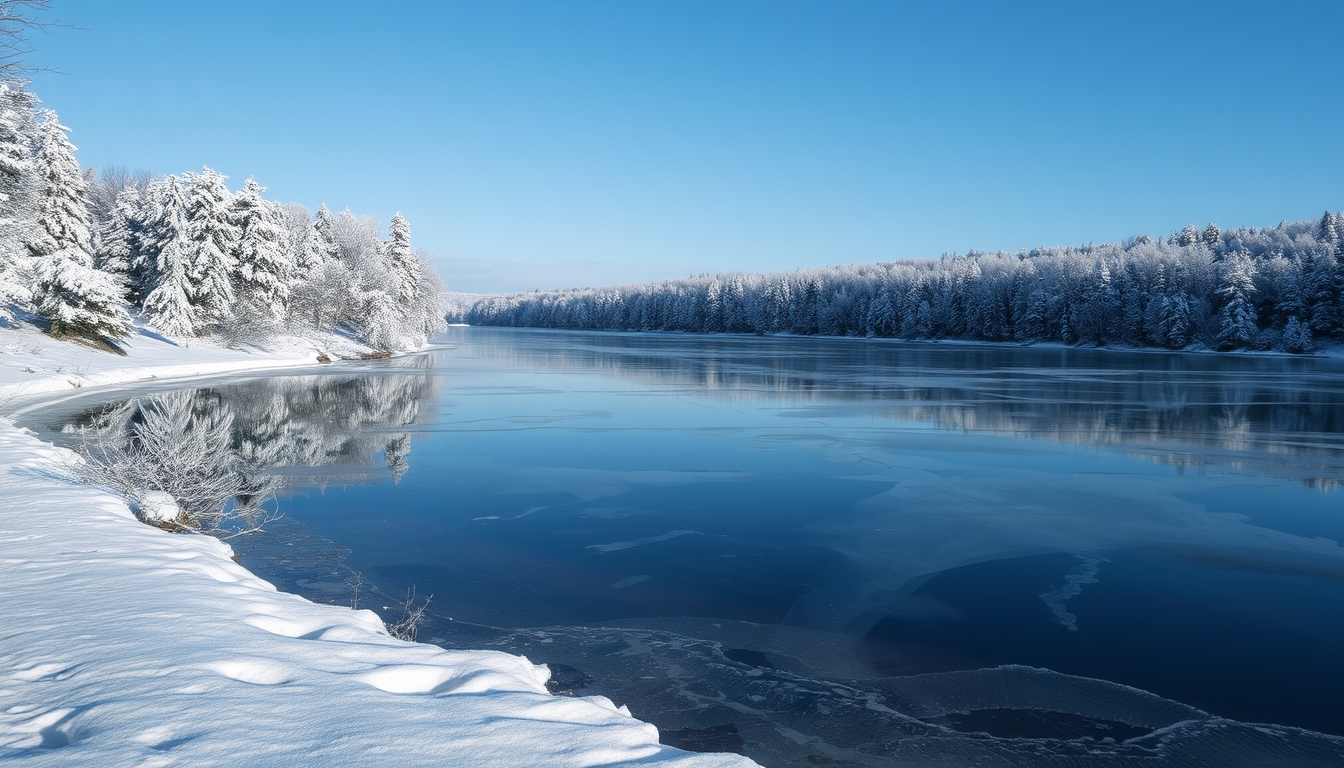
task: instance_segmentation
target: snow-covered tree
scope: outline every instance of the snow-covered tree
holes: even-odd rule
[[[146,191],[147,211],[136,270],[143,276],[144,310],[152,325],[171,336],[194,336],[204,329],[203,320],[190,299],[193,289],[190,280],[190,265],[188,261],[191,245],[187,235],[187,200],[180,178],[170,176],[153,182]]]
[[[31,222],[31,202],[35,97],[16,83],[0,82],[0,316],[8,316],[8,305],[14,303],[25,304],[30,297],[31,279],[26,245],[27,231]]]
[[[1329,337],[1339,332],[1341,324],[1341,282],[1344,277],[1330,248],[1326,247],[1314,254],[1307,260],[1303,277],[1304,296],[1310,307],[1310,329],[1321,337]]]
[[[95,254],[95,267],[112,275],[124,285],[128,299],[135,303],[141,295],[140,277],[135,268],[139,260],[140,237],[143,226],[143,202],[140,190],[137,186],[127,186],[118,194],[107,220],[102,228]]]
[[[1220,242],[1221,233],[1217,226],[1210,222],[1205,229],[1203,233],[1202,239],[1205,246],[1212,250],[1217,248]]]
[[[420,277],[420,265],[414,254],[411,244],[410,225],[398,211],[392,218],[389,239],[384,244],[383,251],[387,266],[396,284],[397,297],[402,301],[408,302],[413,300]]]
[[[332,214],[325,204],[321,204],[312,222],[310,235],[306,242],[307,246],[303,264],[309,272],[321,266],[339,257],[339,251],[333,230],[334,223]]]
[[[1187,224],[1185,228],[1174,238],[1179,246],[1186,247],[1193,245],[1201,241],[1202,237],[1200,231],[1192,224]]]
[[[1224,302],[1220,315],[1220,323],[1217,338],[1219,345],[1225,348],[1246,348],[1252,344],[1259,332],[1258,320],[1253,301],[1255,290],[1254,279],[1256,272],[1254,264],[1247,254],[1238,252],[1226,261],[1223,285],[1218,292]]]
[[[1293,316],[1289,318],[1284,328],[1282,339],[1282,346],[1285,351],[1296,353],[1308,353],[1314,351],[1316,347],[1312,332],[1309,325],[1300,321],[1297,317]]]
[[[234,267],[234,252],[240,237],[239,227],[235,222],[231,206],[233,199],[225,184],[226,178],[207,166],[201,173],[185,174],[185,181],[189,188],[186,217],[188,300],[194,307],[199,323],[222,323],[231,318],[235,297],[232,282]]]
[[[285,242],[286,260],[294,266],[294,279],[299,280],[308,274],[313,266],[308,259],[312,255],[309,243],[312,233],[313,213],[305,206],[298,203],[286,203],[277,207],[281,226],[285,233]]]
[[[294,279],[295,268],[287,248],[288,237],[276,206],[262,197],[265,190],[253,179],[248,179],[234,198],[232,210],[233,218],[240,232],[236,253],[236,274],[241,299],[273,322],[283,318],[291,284]]]
[[[125,337],[130,334],[130,319],[122,304],[123,289],[111,275],[94,268],[85,182],[67,134],[69,129],[60,124],[55,113],[49,110],[44,114],[37,138],[37,151],[33,160],[35,223],[28,245],[38,278],[33,298],[37,314],[47,320],[51,335],[96,339]]]
[[[111,165],[98,169],[96,176],[88,185],[90,214],[96,230],[100,232],[105,229],[114,212],[117,199],[126,189],[133,188],[142,195],[147,187],[154,179],[154,174],[144,169],[133,171],[118,165]],[[95,243],[95,254],[100,249]]]

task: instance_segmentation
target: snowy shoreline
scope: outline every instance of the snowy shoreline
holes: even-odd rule
[[[122,498],[104,489],[75,483],[66,476],[73,454],[0,418],[0,599],[6,630],[0,637],[0,757],[37,765],[279,765],[594,766],[628,764],[747,766],[755,763],[734,754],[692,754],[658,744],[658,731],[602,697],[554,697],[544,688],[549,671],[518,656],[488,651],[453,651],[395,640],[374,613],[318,604],[277,589],[237,564],[228,545],[211,537],[170,534],[138,522]],[[269,350],[234,350],[203,344],[187,349],[144,332],[130,341],[126,359],[25,331],[0,330],[0,409],[9,414],[49,404],[87,388],[316,365],[319,357],[358,356],[357,345],[334,336],[315,342],[292,338]]]

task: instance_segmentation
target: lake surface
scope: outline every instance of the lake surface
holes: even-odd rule
[[[1344,389],[1344,360],[802,338],[621,334],[454,328],[426,356],[259,379],[88,395],[29,418],[30,425],[69,442],[71,424],[121,430],[143,403],[158,400],[232,419],[236,452],[278,479],[281,521],[233,542],[247,566],[288,590],[325,602],[358,603],[394,617],[408,589],[433,598],[419,638],[451,647],[498,647],[551,665],[557,693],[609,696],[686,748],[741,750],[766,765],[1000,764],[1004,765],[1233,764],[1239,760],[1339,764],[1344,732]]]

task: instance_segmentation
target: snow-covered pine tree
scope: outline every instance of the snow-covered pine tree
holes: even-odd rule
[[[275,206],[279,216],[279,222],[285,234],[285,248],[288,262],[294,265],[294,280],[300,280],[310,272],[313,265],[309,263],[310,250],[309,241],[312,236],[313,214],[305,205],[293,202]]]
[[[248,179],[234,198],[232,210],[235,223],[241,232],[236,251],[236,276],[241,300],[272,322],[283,319],[291,285],[294,279],[295,265],[290,261],[286,246],[287,237],[276,206],[262,197],[265,190],[253,179]]]
[[[1222,288],[1217,291],[1224,303],[1220,316],[1220,324],[1217,340],[1222,348],[1229,349],[1250,347],[1259,332],[1258,319],[1252,298],[1255,292],[1254,279],[1256,272],[1255,266],[1250,257],[1243,252],[1238,252],[1226,261]]]
[[[410,225],[398,211],[393,217],[391,223],[389,240],[384,243],[383,252],[387,267],[395,281],[398,298],[403,302],[410,302],[415,298],[420,277],[420,265],[412,250],[410,232]]]
[[[123,287],[111,276],[94,268],[85,179],[74,156],[75,147],[68,141],[68,128],[60,124],[55,112],[48,110],[44,114],[37,138],[37,151],[33,160],[35,225],[28,244],[38,278],[34,293],[36,313],[48,322],[48,332],[57,337],[76,337],[92,339],[118,338],[130,335],[130,318],[122,304]]]
[[[1323,215],[1319,227],[1318,238],[1323,242],[1328,244],[1333,248],[1344,236],[1344,232],[1339,229],[1335,216],[1331,212],[1327,211]]]
[[[333,216],[325,204],[321,204],[312,222],[312,230],[307,242],[306,254],[301,265],[310,273],[338,257],[339,251],[333,231]]]
[[[712,333],[722,332],[724,328],[724,312],[722,294],[722,286],[719,280],[713,279],[706,289],[705,298],[701,320],[701,332]]]
[[[1201,233],[1192,223],[1188,225],[1174,238],[1179,246],[1186,247],[1193,245],[1201,241]]]
[[[1310,325],[1302,322],[1295,316],[1291,316],[1285,326],[1282,338],[1282,346],[1285,351],[1293,353],[1308,353],[1314,351],[1316,347]]]
[[[136,304],[142,297],[140,276],[135,268],[139,261],[139,240],[143,224],[143,201],[139,187],[127,186],[118,194],[107,221],[102,230],[94,256],[95,267],[113,276],[121,282],[125,289],[127,299]]]
[[[1174,264],[1169,272],[1164,263],[1158,263],[1153,288],[1153,295],[1148,302],[1146,323],[1149,342],[1172,349],[1181,349],[1189,344],[1193,317],[1189,293],[1186,289],[1186,275],[1179,263]]]
[[[865,319],[865,328],[868,334],[881,337],[888,337],[894,335],[898,326],[897,315],[889,288],[880,285],[876,294],[871,300]]]
[[[24,181],[24,177],[32,165],[32,145],[34,122],[33,111],[37,100],[17,84],[0,81],[0,203],[12,201]]]
[[[235,298],[232,282],[234,270],[234,253],[240,234],[231,210],[232,196],[225,185],[226,177],[207,167],[202,172],[184,174],[189,189],[186,212],[188,300],[195,308],[199,323],[224,323],[232,317]]]
[[[147,212],[136,271],[143,276],[144,309],[152,325],[170,336],[195,336],[203,327],[198,311],[189,298],[193,288],[190,284],[188,256],[191,244],[187,237],[187,199],[180,180],[173,175],[152,182],[146,191]]]
[[[1310,328],[1317,336],[1330,337],[1339,332],[1341,324],[1340,287],[1341,277],[1337,261],[1328,246],[1311,256],[1305,276],[1306,297],[1310,307]]]
[[[26,241],[32,218],[30,195],[32,184],[33,143],[35,98],[16,83],[0,82],[0,316],[8,317],[10,304],[26,304],[31,297],[31,278]]]
[[[1203,242],[1211,251],[1216,250],[1220,242],[1221,233],[1218,227],[1210,222],[1204,230],[1202,238]]]

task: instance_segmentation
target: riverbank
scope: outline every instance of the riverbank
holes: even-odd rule
[[[452,651],[393,639],[375,614],[314,603],[282,592],[235,563],[229,545],[210,537],[169,534],[138,522],[122,498],[106,490],[76,483],[68,477],[73,456],[0,418],[0,608],[6,619],[0,639],[0,757],[29,765],[277,765],[594,766],[628,764],[746,766],[745,757],[684,753],[658,744],[657,730],[604,699],[551,696],[544,686],[549,672],[519,656],[487,651]],[[357,344],[341,337],[281,340],[267,348],[230,349],[193,341],[189,347],[144,332],[125,345],[126,357],[50,339],[33,331],[0,329],[0,406],[6,412],[38,406],[87,387],[292,367],[361,354]]]

